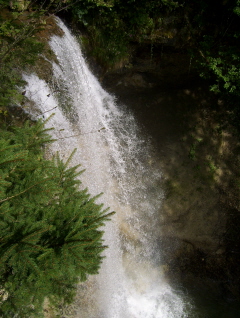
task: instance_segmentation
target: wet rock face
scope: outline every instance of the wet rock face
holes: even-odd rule
[[[131,61],[123,67],[114,71],[109,71],[105,76],[105,80],[114,90],[114,86],[124,87],[143,88],[152,88],[156,87],[161,90],[167,90],[175,88],[178,89],[186,86],[186,84],[198,80],[196,71],[194,67],[195,62],[185,51],[171,46],[166,46],[162,44],[152,45],[144,44],[146,45],[139,45],[134,47],[134,55]]]
[[[230,264],[237,263],[237,254],[232,253],[227,237],[232,236],[229,224],[231,210],[233,206],[239,211],[239,188],[232,186],[240,164],[236,159],[238,151],[239,143],[230,130],[220,130],[218,116],[224,113],[216,96],[209,93],[207,85],[200,80],[192,67],[194,62],[189,59],[188,55],[173,48],[169,49],[159,47],[155,52],[154,58],[149,54],[149,47],[142,47],[134,58],[130,67],[109,73],[103,78],[103,83],[107,90],[115,94],[120,102],[127,104],[132,110],[146,134],[150,137],[157,153],[164,176],[164,182],[165,198],[162,206],[159,210],[159,247],[164,252],[162,257],[170,271],[189,273],[202,277],[210,277],[217,280],[225,280],[229,276]],[[226,284],[226,289],[233,289],[230,285]],[[231,269],[239,277],[235,265],[235,270]]]

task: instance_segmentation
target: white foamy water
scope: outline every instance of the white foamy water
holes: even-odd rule
[[[88,68],[77,41],[62,22],[58,18],[57,23],[64,33],[63,37],[53,36],[49,43],[58,60],[58,64],[53,63],[54,76],[48,84],[33,74],[23,75],[27,83],[26,90],[26,95],[37,107],[32,113],[35,118],[48,118],[52,112],[56,114],[47,122],[47,127],[54,127],[53,136],[57,140],[51,148],[52,152],[59,151],[63,158],[67,158],[73,149],[78,148],[72,164],[81,163],[86,172],[81,175],[81,180],[92,195],[105,192],[99,200],[116,212],[111,221],[106,224],[104,237],[105,242],[109,247],[105,252],[105,257],[99,275],[90,278],[86,284],[79,286],[79,291],[75,304],[67,309],[68,317],[81,318],[182,318],[187,316],[184,312],[184,303],[164,279],[164,274],[161,268],[161,253],[157,244],[159,230],[158,224],[163,196],[161,185],[162,176],[158,168],[157,162],[152,153],[149,141],[143,136],[132,114],[116,102],[113,97],[104,90]]]

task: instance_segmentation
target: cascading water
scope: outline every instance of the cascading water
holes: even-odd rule
[[[99,83],[89,70],[84,60],[78,43],[61,21],[57,18],[57,23],[63,31],[63,36],[53,36],[49,43],[52,50],[57,57],[58,63],[52,62],[54,75],[49,85],[34,74],[23,76],[27,83],[26,94],[30,101],[34,102],[37,107],[34,112],[31,107],[32,116],[48,118],[52,112],[56,113],[47,123],[47,127],[54,127],[53,136],[56,140],[51,149],[52,152],[59,151],[62,157],[68,157],[74,148],[78,148],[73,164],[81,163],[86,172],[80,176],[83,184],[88,187],[90,194],[95,195],[104,192],[100,200],[117,212],[111,221],[106,225],[104,240],[109,247],[105,253],[105,257],[99,275],[89,279],[87,283],[79,286],[79,293],[74,306],[69,309],[69,317],[96,318],[173,318],[186,317],[183,301],[172,289],[164,279],[160,261],[161,256],[157,243],[158,223],[160,219],[160,210],[163,193],[161,189],[161,175],[151,151],[148,140],[143,138],[132,114],[121,106],[117,105],[113,97],[103,90]]]

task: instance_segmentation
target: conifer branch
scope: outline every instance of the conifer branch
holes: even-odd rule
[[[21,192],[10,197],[8,197],[4,199],[0,200],[0,203],[3,203],[4,202],[12,199],[25,193],[36,186],[40,184],[44,183],[49,180],[54,179],[56,179],[56,177],[49,177],[51,178],[47,178],[29,187]]]
[[[29,317],[36,313],[44,297],[66,299],[70,297],[76,281],[80,280],[86,280],[88,274],[97,274],[102,258],[101,253],[105,247],[102,239],[103,231],[98,230],[113,213],[106,213],[107,209],[103,210],[103,204],[96,204],[97,196],[91,197],[86,188],[81,191],[78,187],[81,182],[77,177],[82,171],[77,171],[79,165],[69,168],[68,166],[76,150],[74,150],[65,163],[60,158],[58,153],[53,161],[47,161],[44,157],[42,145],[50,140],[48,129],[44,129],[44,122],[39,122],[34,125],[27,123],[22,127],[13,128],[5,134],[0,127],[1,136],[3,140],[0,144],[0,150],[5,160],[1,166],[2,173],[0,179],[1,203],[0,224],[1,228],[0,245],[0,267],[2,288],[6,289],[9,293],[9,298],[0,305],[10,307],[12,312],[20,317]],[[56,287],[56,277],[64,278],[64,284],[60,284]],[[10,139],[12,144],[8,147]],[[13,306],[9,300],[13,300]]]

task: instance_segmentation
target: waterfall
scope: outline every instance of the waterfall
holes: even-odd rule
[[[81,176],[82,184],[87,187],[92,195],[103,193],[99,200],[117,212],[105,228],[104,240],[108,246],[99,274],[91,278],[85,283],[79,285],[77,297],[73,306],[68,308],[68,317],[95,318],[174,318],[187,317],[184,302],[168,283],[165,279],[158,242],[159,234],[159,225],[161,218],[161,206],[164,194],[161,188],[162,176],[150,142],[140,129],[132,113],[123,105],[119,105],[113,96],[105,91],[88,68],[77,41],[60,19],[56,20],[63,32],[63,36],[52,36],[49,42],[50,47],[56,56],[58,62],[52,62],[53,78],[47,83],[34,74],[23,74],[26,83],[26,94],[31,104],[31,113],[34,118],[42,118],[46,119],[53,113],[46,126],[55,128],[52,134],[56,141],[51,147],[50,152],[59,151],[62,158],[67,158],[75,147],[77,151],[73,160],[73,164],[81,163],[82,168],[87,170]]]

